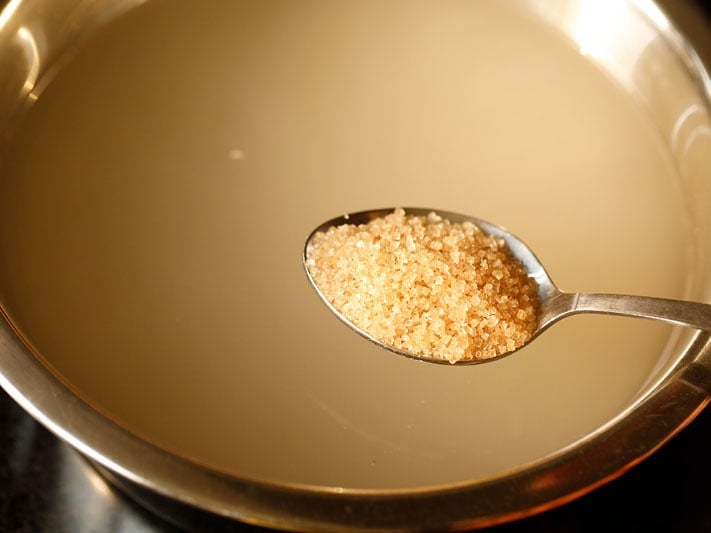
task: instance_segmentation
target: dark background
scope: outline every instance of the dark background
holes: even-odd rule
[[[0,388],[0,532],[135,532],[158,533],[181,531],[178,527],[150,513],[112,488],[71,448],[48,431],[20,408],[4,391]],[[530,518],[492,528],[492,533],[624,531],[628,532],[657,531],[686,533],[711,532],[711,411],[707,408],[686,428],[656,453],[616,480],[567,505]],[[661,4],[697,47],[707,64],[711,66],[711,0],[661,0]],[[260,533],[268,530],[235,524],[235,531]],[[7,1],[0,0],[0,8]]]

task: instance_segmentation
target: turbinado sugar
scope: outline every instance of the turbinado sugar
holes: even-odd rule
[[[399,208],[387,215],[364,224],[343,224],[315,234],[307,246],[307,268],[319,291],[339,312],[356,326],[384,344],[423,357],[445,360],[451,362],[491,358],[516,350],[530,339],[537,323],[537,285],[527,274],[522,264],[511,255],[503,240],[487,234],[471,222],[454,223],[432,212],[425,216],[411,215]]]

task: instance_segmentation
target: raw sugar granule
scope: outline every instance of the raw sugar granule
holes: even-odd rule
[[[324,297],[354,325],[385,344],[420,356],[456,362],[466,360],[490,358],[516,350],[529,340],[537,324],[537,285],[527,274],[522,264],[511,255],[503,240],[487,234],[471,222],[454,223],[432,212],[425,216],[407,214],[404,209],[398,208],[391,213],[363,224],[345,224],[314,234],[306,248],[307,267],[314,282]]]

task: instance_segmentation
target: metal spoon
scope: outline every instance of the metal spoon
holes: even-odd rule
[[[482,231],[504,240],[512,255],[517,258],[537,284],[539,301],[538,324],[527,344],[562,318],[581,313],[594,313],[651,319],[702,330],[711,330],[711,304],[644,296],[595,293],[570,293],[558,289],[535,254],[518,238],[503,228],[476,218],[460,214],[433,209],[415,208],[404,208],[407,214],[421,216],[426,215],[434,211],[443,218],[458,223],[468,221],[479,227]],[[309,236],[304,247],[302,261],[309,280],[321,298],[336,316],[362,336],[394,353],[429,362],[451,364],[448,360],[420,355],[398,349],[383,342],[356,326],[334,307],[319,289],[308,269],[307,260],[308,244],[317,232],[326,230],[330,227],[345,224],[364,224],[374,219],[383,217],[393,212],[393,207],[358,212],[334,218],[318,226]],[[495,360],[519,350],[522,346],[501,356],[485,359],[468,359],[459,361],[455,364],[473,364]]]

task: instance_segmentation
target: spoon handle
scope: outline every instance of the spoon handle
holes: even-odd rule
[[[702,303],[653,297],[624,295],[592,293],[578,293],[574,298],[571,313],[593,313],[608,314],[659,320],[669,323],[704,330],[711,330],[711,305]]]

